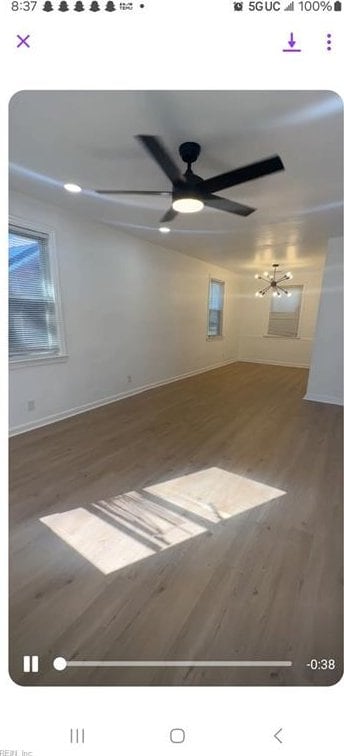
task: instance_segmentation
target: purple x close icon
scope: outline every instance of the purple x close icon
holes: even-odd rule
[[[28,48],[30,48],[30,45],[27,40],[29,39],[30,35],[31,34],[29,34],[24,37],[20,36],[22,35],[17,34],[17,37],[19,41],[17,45],[17,48],[21,47],[23,45],[27,47]]]

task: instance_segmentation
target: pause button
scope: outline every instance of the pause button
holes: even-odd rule
[[[23,656],[23,672],[26,673],[38,673],[39,669],[39,657],[34,655],[35,656],[30,656],[27,655]]]

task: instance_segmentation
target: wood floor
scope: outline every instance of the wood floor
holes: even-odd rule
[[[237,363],[156,389],[13,438],[10,443],[10,674],[17,683],[32,685],[229,685],[326,685],[335,683],[342,674],[342,488],[341,408],[303,400],[308,374],[304,369]],[[69,667],[60,673],[51,665],[56,656],[75,662],[82,660],[255,661],[292,660],[290,667],[99,667]],[[22,655],[40,655],[40,673],[23,674]],[[335,669],[314,671],[305,665],[312,659],[335,659]]]

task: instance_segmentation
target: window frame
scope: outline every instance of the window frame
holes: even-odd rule
[[[16,355],[8,358],[10,369],[39,365],[50,364],[56,362],[62,362],[66,361],[68,357],[66,345],[60,282],[56,248],[56,237],[54,229],[41,223],[21,217],[10,215],[8,224],[10,233],[11,230],[20,234],[34,234],[38,237],[45,237],[50,277],[50,279],[54,292],[57,339],[59,348],[57,354],[47,354],[37,352],[36,357],[32,354],[25,356]]]
[[[223,279],[219,279],[213,276],[209,275],[208,286],[207,311],[206,336],[206,340],[209,341],[223,340],[224,336],[223,334],[224,330],[224,317],[225,303],[226,283]],[[221,333],[214,335],[209,335],[209,320],[210,306],[209,308],[210,301],[211,285],[213,282],[222,285],[223,289],[222,308],[219,312],[221,312]]]
[[[286,289],[291,288],[296,288],[301,289],[301,295],[300,302],[299,315],[297,327],[297,332],[295,336],[287,335],[272,334],[268,333],[271,309],[271,302],[270,304],[266,324],[266,331],[264,335],[264,338],[278,339],[287,340],[287,339],[294,340],[300,339],[301,324],[303,312],[304,302],[305,288],[304,284],[291,283],[290,286],[285,286]]]

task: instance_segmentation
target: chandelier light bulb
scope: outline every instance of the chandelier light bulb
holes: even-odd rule
[[[293,278],[293,276],[291,272],[287,272],[286,275],[289,280]]]
[[[257,272],[257,274],[255,274],[254,278],[257,280],[261,279],[260,278],[260,276]]]
[[[262,274],[266,277],[270,276],[269,275],[268,271],[264,271],[264,274]]]

